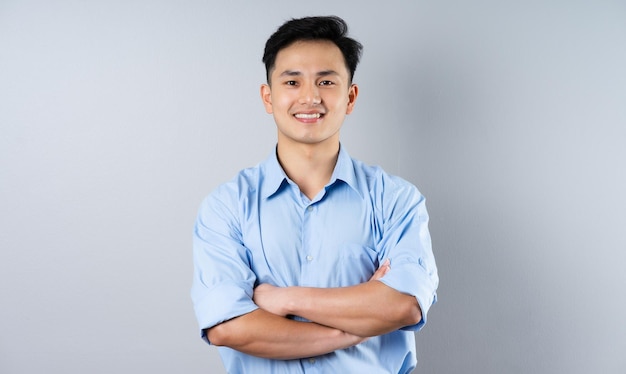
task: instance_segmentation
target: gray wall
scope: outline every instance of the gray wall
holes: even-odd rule
[[[271,117],[264,113],[257,91],[265,76],[260,60],[264,39],[289,17],[324,13],[343,15],[366,48],[356,79],[362,94],[343,131],[344,144],[353,155],[415,182],[428,198],[433,239],[441,278],[438,304],[432,308],[428,326],[417,335],[421,373],[626,373],[626,301],[626,172],[626,5],[620,1],[430,1],[400,2],[274,1],[270,7],[259,2],[159,1],[1,1],[0,8],[0,372],[5,373],[221,373],[217,352],[199,340],[188,294],[191,278],[191,229],[199,201],[219,183],[268,156],[276,135]]]

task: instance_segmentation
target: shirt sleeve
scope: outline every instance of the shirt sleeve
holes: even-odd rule
[[[242,243],[237,212],[238,207],[236,190],[225,184],[206,198],[201,204],[195,224],[193,236],[193,253],[194,273],[191,291],[191,295],[197,320],[201,331],[201,336],[208,342],[204,333],[204,329],[212,327],[220,323],[252,311],[258,308],[252,300],[254,284],[257,276],[251,270],[248,258],[248,251]]]
[[[379,244],[381,261],[389,257],[391,267],[389,272],[380,280],[385,284],[403,293],[415,296],[421,309],[422,319],[418,324],[402,328],[406,330],[419,330],[425,325],[429,309],[437,300],[437,289],[439,281],[437,269],[432,249],[431,240],[428,228],[429,217],[425,204],[425,199],[415,186],[399,178],[388,177],[384,182],[384,192],[380,194],[379,201],[383,218],[383,231],[381,240]]]

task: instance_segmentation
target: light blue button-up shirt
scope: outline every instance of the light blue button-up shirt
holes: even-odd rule
[[[330,182],[312,201],[301,193],[297,185],[287,177],[274,154],[258,166],[241,171],[233,180],[220,186],[202,202],[194,230],[194,272],[192,295],[196,316],[201,330],[258,309],[252,300],[254,287],[262,282],[278,286],[339,287],[355,285],[368,281],[375,271],[389,257],[392,269],[380,280],[397,291],[416,296],[422,312],[422,321],[417,324],[377,337],[350,348],[315,357],[298,360],[274,360],[254,357],[225,347],[218,348],[228,373],[409,373],[416,365],[414,332],[424,325],[429,308],[437,299],[438,274],[432,251],[425,200],[415,186],[400,178],[386,174],[381,168],[369,166],[351,158],[342,147]]]

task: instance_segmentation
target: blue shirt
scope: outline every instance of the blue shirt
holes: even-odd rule
[[[258,309],[252,300],[254,287],[262,282],[278,286],[341,287],[365,283],[388,257],[391,261],[391,269],[380,281],[399,291],[416,297],[422,312],[422,322],[372,339],[356,346],[317,357],[298,360],[274,360],[254,357],[225,347],[218,348],[228,373],[409,373],[416,365],[414,332],[424,325],[429,308],[437,299],[438,274],[432,251],[425,200],[415,186],[400,178],[386,174],[381,168],[366,165],[351,158],[342,147],[331,180],[313,200],[308,199],[286,175],[274,154],[256,167],[243,170],[231,181],[221,185],[202,202],[194,230],[194,272],[192,295],[196,316],[201,330]]]

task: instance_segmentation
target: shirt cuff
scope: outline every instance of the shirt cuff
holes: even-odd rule
[[[391,260],[391,269],[380,281],[392,288],[403,293],[415,296],[420,307],[422,318],[420,322],[414,325],[404,327],[402,330],[418,331],[426,324],[428,310],[437,300],[436,290],[437,286],[436,274],[433,278],[425,268],[420,265],[414,258],[406,257],[401,259]]]
[[[194,301],[194,307],[202,338],[210,344],[205,335],[204,330],[231,319],[251,312],[259,308],[252,300],[251,297],[245,290],[246,286],[234,284],[222,284],[205,291],[203,295]]]

